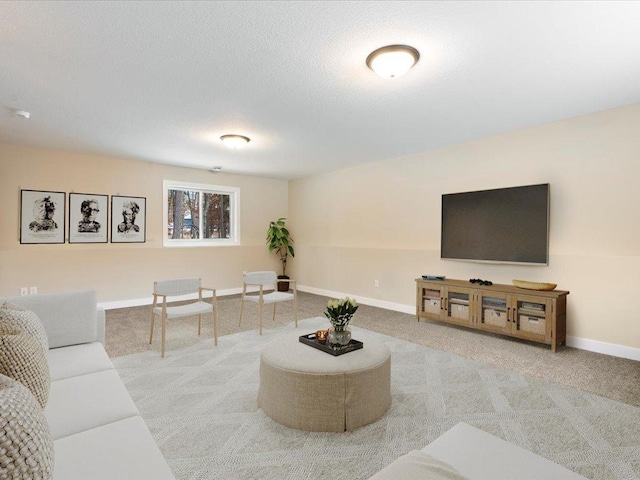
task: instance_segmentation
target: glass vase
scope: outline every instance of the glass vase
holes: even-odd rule
[[[341,327],[333,327],[329,328],[327,341],[331,347],[337,348],[345,346],[349,344],[352,338],[350,329],[346,325]]]

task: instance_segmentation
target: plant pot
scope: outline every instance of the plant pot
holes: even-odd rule
[[[349,344],[352,337],[351,332],[348,326],[341,327],[343,328],[331,327],[329,329],[327,339],[327,343],[333,347],[343,347]]]
[[[277,285],[277,291],[282,292],[288,292],[289,290],[289,282],[278,282]],[[278,275],[277,279],[288,279],[291,277],[284,275]]]

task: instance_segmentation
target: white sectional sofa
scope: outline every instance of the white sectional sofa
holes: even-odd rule
[[[54,443],[54,480],[152,480],[175,479],[171,471],[103,347],[105,324],[104,310],[97,308],[96,293],[92,291],[15,297],[1,299],[27,308],[36,313],[44,325],[49,343],[48,362],[51,378],[49,397],[44,411]]]
[[[401,457],[370,478],[369,480],[419,480],[428,478],[434,480],[585,480],[586,478],[533,453],[469,425],[461,422],[419,451],[414,451]]]

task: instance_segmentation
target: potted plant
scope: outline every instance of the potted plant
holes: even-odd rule
[[[351,333],[348,327],[349,323],[359,306],[354,298],[345,297],[341,299],[332,299],[328,301],[327,308],[324,314],[329,320],[332,326],[329,330],[327,340],[331,346],[344,346],[349,344],[351,340]]]
[[[286,226],[286,218],[279,218],[278,220],[270,222],[267,234],[266,242],[270,253],[275,252],[279,255],[282,266],[282,275],[278,275],[278,279],[289,279],[290,277],[286,275],[286,266],[288,256],[295,257],[293,245],[292,247],[293,240]],[[278,291],[289,291],[289,282],[279,282],[277,286]]]

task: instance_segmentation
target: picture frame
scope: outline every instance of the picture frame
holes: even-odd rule
[[[144,243],[146,240],[146,197],[121,196],[111,195],[111,243]]]
[[[70,244],[75,243],[108,243],[108,195],[96,194],[74,193],[69,193],[69,229],[68,240]]]
[[[20,244],[65,244],[66,192],[21,189],[20,216]]]

